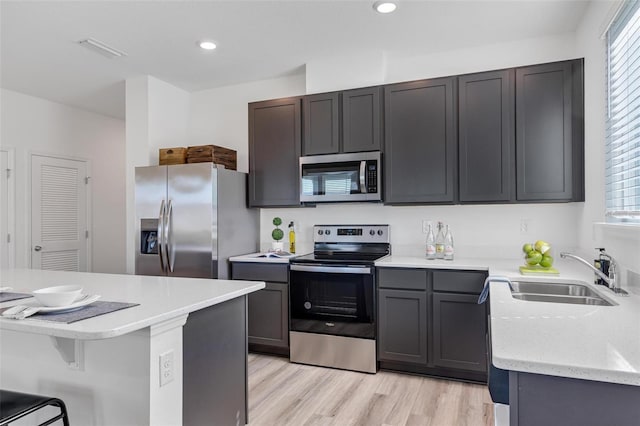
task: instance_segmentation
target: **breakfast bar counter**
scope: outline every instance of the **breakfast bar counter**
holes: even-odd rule
[[[83,294],[100,294],[103,301],[137,303],[135,306],[68,324],[49,321],[44,317],[19,320],[0,317],[0,379],[3,389],[55,396],[65,400],[72,424],[95,425],[201,424],[204,419],[215,423],[246,422],[246,368],[247,346],[246,323],[246,296],[265,287],[264,282],[201,279],[29,270],[2,270],[0,274],[0,286],[13,288],[13,292],[28,293],[39,288],[70,284],[83,286]],[[21,299],[2,303],[1,308],[22,304],[33,303],[33,299]]]

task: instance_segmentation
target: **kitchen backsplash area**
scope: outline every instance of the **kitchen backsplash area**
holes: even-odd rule
[[[578,225],[575,220],[580,203],[430,206],[387,206],[376,203],[351,203],[347,204],[320,204],[315,207],[299,208],[261,208],[260,221],[260,247],[263,252],[269,250],[272,242],[271,234],[273,217],[282,217],[283,223],[295,222],[297,254],[312,252],[313,246],[312,227],[317,224],[390,224],[392,254],[406,256],[425,256],[426,232],[423,232],[423,221],[429,221],[436,225],[439,220],[450,226],[455,243],[456,257],[493,258],[497,257],[520,258],[523,243],[541,239],[551,243],[555,251],[576,249],[577,243]],[[288,244],[286,233],[283,241]]]

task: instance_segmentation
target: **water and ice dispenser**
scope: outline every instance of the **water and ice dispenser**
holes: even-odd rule
[[[141,234],[140,243],[141,241],[140,252],[142,254],[153,254],[157,255],[159,253],[158,236],[158,219],[141,219]]]

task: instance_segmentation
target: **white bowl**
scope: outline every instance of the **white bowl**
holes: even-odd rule
[[[67,285],[63,286],[58,286],[39,289],[32,292],[35,297],[43,306],[54,307],[67,306],[73,303],[80,295],[83,289],[82,287],[74,285]]]

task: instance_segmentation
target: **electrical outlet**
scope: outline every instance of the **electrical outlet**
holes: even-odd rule
[[[528,234],[529,230],[529,219],[521,219],[520,226],[520,234]]]
[[[422,221],[422,232],[425,234],[429,233],[428,232],[429,226],[432,225],[432,222],[426,219]]]
[[[159,361],[160,387],[164,386],[174,380],[174,352],[175,351],[171,350],[159,355]]]

